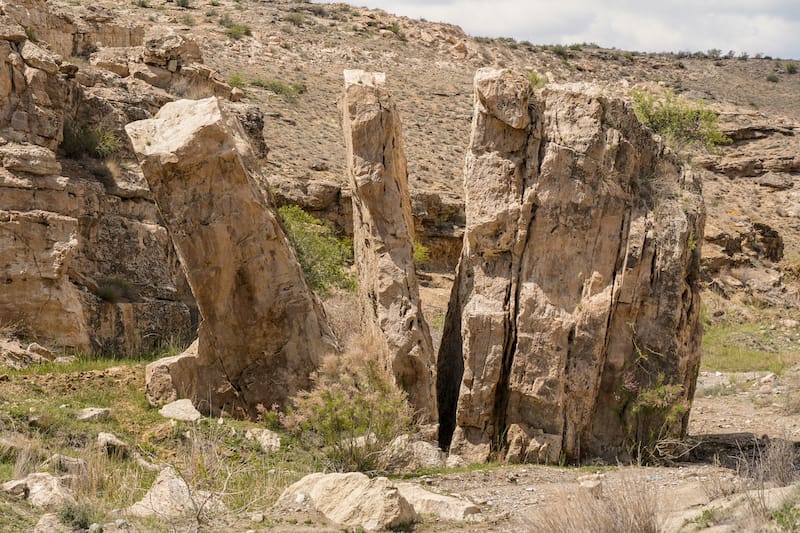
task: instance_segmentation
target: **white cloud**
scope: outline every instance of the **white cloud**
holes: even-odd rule
[[[511,37],[539,44],[593,42],[603,46],[642,51],[695,51],[715,48],[756,53],[760,52],[777,57],[800,59],[800,3],[796,0],[665,0],[658,2],[634,0],[355,0],[355,3],[405,16],[460,25],[468,33],[476,36]]]

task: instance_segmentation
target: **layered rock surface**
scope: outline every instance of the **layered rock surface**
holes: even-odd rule
[[[149,349],[171,337],[177,337],[191,327],[191,298],[184,299],[179,290],[181,278],[171,244],[147,189],[134,167],[129,167],[122,158],[110,162],[88,157],[81,159],[59,159],[59,147],[70,127],[78,140],[102,129],[109,138],[117,140],[116,125],[144,115],[161,97],[153,95],[153,88],[137,87],[135,105],[127,86],[86,88],[73,78],[78,69],[50,50],[61,50],[58,31],[71,31],[60,15],[53,14],[45,2],[25,1],[17,4],[0,3],[3,31],[0,47],[0,274],[0,322],[15,324],[24,336],[84,351],[132,352]],[[53,42],[31,41],[22,26],[32,35],[51,38]]]
[[[202,317],[198,340],[186,353],[147,365],[147,396],[154,404],[188,397],[203,411],[234,413],[240,416],[255,416],[258,408],[284,404],[287,396],[310,385],[309,375],[317,368],[319,358],[326,348],[324,336],[328,332],[323,312],[305,282],[303,274],[276,217],[263,204],[248,175],[240,154],[250,149],[234,119],[221,110],[216,97],[196,101],[182,100],[165,105],[153,119],[131,123],[125,127],[170,234]]]
[[[527,79],[500,71],[480,70],[475,76],[475,111],[465,170],[467,221],[464,248],[451,298],[438,363],[438,388],[441,444],[468,460],[483,461],[496,451],[510,461],[553,462],[584,457],[625,458],[632,447],[662,437],[683,435],[700,359],[699,297],[697,283],[704,214],[697,178],[691,171],[679,168],[645,130],[622,100],[606,97],[589,86],[562,86],[532,94]]]
[[[359,296],[363,322],[381,343],[380,349],[398,385],[407,392],[411,403],[424,419],[435,420],[437,414],[434,377],[435,361],[430,333],[422,314],[414,262],[414,228],[408,189],[407,166],[403,147],[400,118],[385,85],[385,74],[346,69],[342,111],[348,173],[352,192],[354,249],[359,278]]]

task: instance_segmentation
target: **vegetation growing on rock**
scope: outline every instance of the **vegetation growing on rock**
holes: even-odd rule
[[[692,102],[676,94],[669,89],[660,94],[647,90],[633,90],[631,96],[636,116],[642,123],[664,137],[667,143],[679,149],[695,143],[700,144],[709,149],[722,144],[727,144],[732,141],[720,130],[718,113],[710,109],[702,102]]]

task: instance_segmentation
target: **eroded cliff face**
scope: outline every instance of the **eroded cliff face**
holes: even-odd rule
[[[411,403],[423,420],[434,421],[437,416],[435,388],[435,358],[429,329],[422,312],[414,260],[414,229],[408,185],[407,167],[402,138],[400,117],[385,86],[385,74],[346,69],[344,73],[345,87],[341,106],[347,165],[353,204],[353,233],[355,258],[359,279],[359,296],[363,324],[381,344],[379,351],[398,386],[407,392]]]
[[[90,352],[136,353],[153,349],[167,342],[193,336],[196,325],[196,308],[167,232],[147,185],[125,139],[123,125],[150,117],[178,94],[234,96],[232,89],[203,63],[197,43],[166,28],[117,23],[114,14],[105,9],[76,7],[68,12],[41,0],[24,0],[12,3],[0,1],[0,280],[0,323],[17,325],[24,335],[44,343]],[[254,143],[262,145],[259,156],[266,155],[262,132],[263,113],[241,106],[236,111],[248,116]],[[83,143],[98,131],[114,149],[103,157],[88,152]],[[75,55],[88,56],[89,63],[74,64],[63,58]]]
[[[438,361],[438,389],[441,444],[470,461],[485,461],[495,452],[510,461],[554,462],[591,456],[626,459],[633,448],[663,437],[684,435],[700,358],[699,297],[697,283],[704,214],[697,177],[689,170],[680,168],[653,139],[622,100],[606,97],[590,86],[557,86],[532,94],[527,79],[500,71],[480,70],[475,76],[475,111],[465,168],[466,234]]]
[[[249,144],[234,118],[223,111],[215,97],[200,100],[182,100],[166,104],[153,119],[131,123],[125,127],[172,239],[203,319],[197,342],[184,354],[152,363],[146,368],[147,396],[155,404],[189,397],[202,411],[231,413],[243,417],[255,417],[260,409],[270,409],[273,405],[284,406],[288,397],[311,384],[310,375],[317,369],[321,356],[331,347],[328,341],[329,330],[322,309],[305,282],[301,268],[275,215],[266,208],[240,156],[249,152]]]
[[[190,299],[183,299],[178,288],[181,280],[167,232],[136,168],[116,160],[113,169],[103,161],[87,158],[81,161],[63,158],[59,151],[66,127],[80,122],[87,128],[103,123],[111,135],[116,126],[130,120],[126,113],[134,108],[124,87],[88,89],[73,78],[79,68],[63,61],[61,56],[30,40],[21,24],[40,35],[54,36],[61,27],[41,1],[0,5],[3,31],[0,40],[0,276],[3,282],[0,292],[0,322],[16,325],[27,336],[46,343],[86,351],[137,352],[151,347],[191,329]],[[147,107],[160,99],[143,89],[136,102],[146,104],[132,112],[147,113]]]

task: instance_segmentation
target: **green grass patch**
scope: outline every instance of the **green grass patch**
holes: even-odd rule
[[[706,324],[702,344],[703,352],[702,367],[706,370],[729,372],[768,371],[780,374],[784,369],[800,362],[800,351],[797,346],[781,342],[774,332],[757,323],[746,323],[742,324]]]

